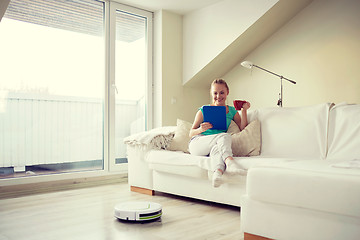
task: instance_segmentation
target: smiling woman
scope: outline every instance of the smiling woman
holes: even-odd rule
[[[229,93],[229,88],[226,82],[222,79],[216,79],[211,83],[210,93],[212,100],[211,106],[204,106],[200,107],[196,115],[189,134],[191,138],[189,145],[189,152],[194,155],[201,156],[210,156],[210,161],[211,171],[213,171],[212,183],[213,187],[219,187],[222,183],[222,176],[225,170],[230,173],[241,173],[235,165],[231,145],[232,147],[232,140],[231,135],[227,133],[227,131],[232,121],[234,121],[241,131],[248,125],[247,116],[247,109],[251,106],[247,101],[244,105],[242,112],[241,117],[235,108],[226,104],[227,97]],[[205,121],[204,113],[206,107],[221,107],[226,115],[226,124],[225,128],[219,129],[215,129],[212,123]]]

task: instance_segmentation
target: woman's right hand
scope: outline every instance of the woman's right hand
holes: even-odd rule
[[[201,132],[205,132],[207,130],[212,128],[213,127],[211,123],[207,122],[202,122],[204,123],[201,123],[199,128],[201,129]]]
[[[203,122],[203,115],[201,110],[198,110],[197,115],[196,113],[195,119],[193,123],[191,130],[190,128],[189,137],[191,138],[196,135],[200,134],[213,127],[211,123],[207,122]]]

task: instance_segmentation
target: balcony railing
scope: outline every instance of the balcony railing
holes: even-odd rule
[[[51,164],[98,160],[103,160],[103,121],[104,117],[103,104],[102,100],[76,97],[54,96],[48,95],[40,97],[38,96],[33,97],[26,94],[15,93],[0,99],[0,167],[19,167],[46,164]],[[126,158],[126,149],[122,142],[123,138],[131,134],[131,124],[136,122],[139,118],[139,105],[138,101],[124,101],[116,103],[116,158]]]

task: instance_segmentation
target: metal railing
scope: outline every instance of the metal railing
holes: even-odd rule
[[[46,164],[65,163],[103,159],[103,104],[102,100],[76,97],[52,96],[34,97],[17,93],[5,98],[0,99],[1,104],[0,111],[0,167],[19,167]],[[128,101],[124,102],[117,102],[116,107],[116,118],[122,122],[116,125],[116,141],[122,144],[116,144],[116,157],[121,158],[126,156],[126,148],[122,143],[122,139],[130,134],[130,125],[138,119],[138,102],[134,101]]]

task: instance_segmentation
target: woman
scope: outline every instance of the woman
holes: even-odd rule
[[[225,170],[231,173],[239,173],[242,171],[237,168],[232,155],[231,142],[231,136],[225,132],[228,130],[213,130],[210,122],[204,122],[202,110],[202,106],[197,113],[191,129],[189,135],[191,139],[189,143],[189,150],[192,155],[205,156],[209,155],[211,160],[211,167],[213,171],[212,184],[215,187],[219,187],[222,183],[221,179]],[[229,89],[227,83],[222,79],[215,79],[211,85],[210,93],[212,97],[212,102],[211,106],[226,106],[227,129],[228,128],[232,119],[242,131],[247,125],[247,111],[250,107],[250,103],[246,102],[243,106],[241,113],[241,118],[235,107],[226,105],[226,100],[229,93]]]

